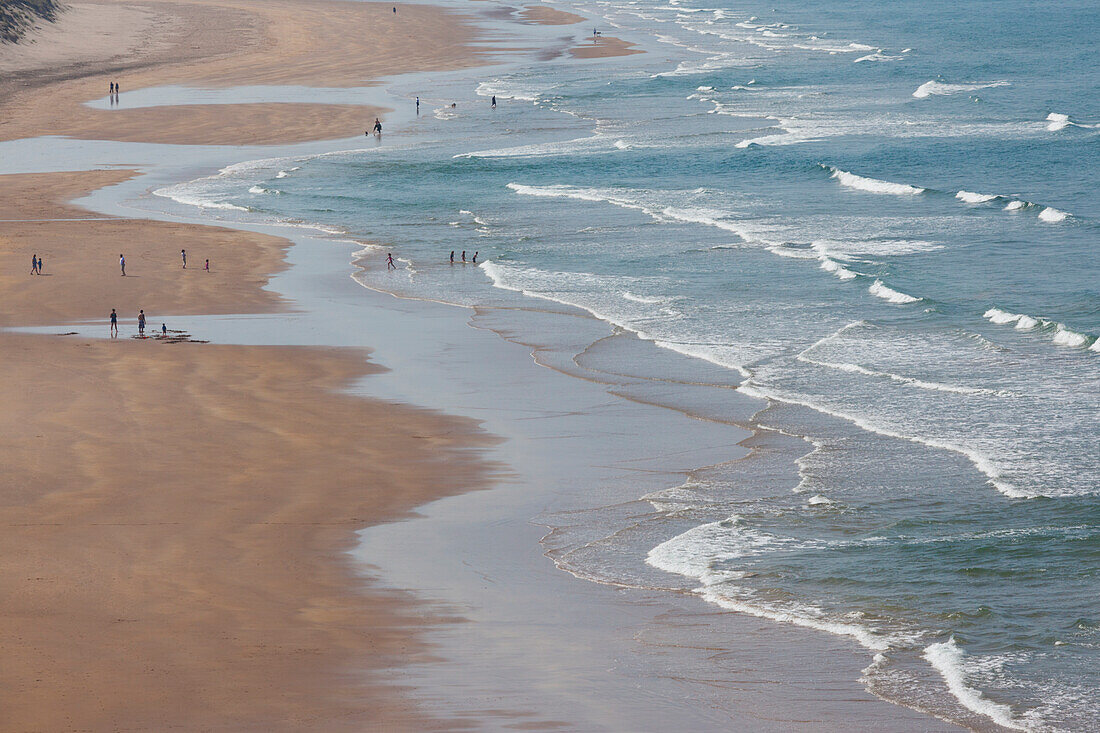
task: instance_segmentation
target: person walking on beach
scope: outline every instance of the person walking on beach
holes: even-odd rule
[[[32,256],[32,268],[30,274],[35,275],[39,274],[38,264],[37,253],[33,253]]]
[[[387,262],[387,269],[397,269],[392,256],[392,253],[388,253]]]
[[[209,273],[210,267],[209,258],[205,259],[204,270]]]
[[[126,276],[125,269],[125,260],[124,255],[120,253],[119,258],[119,262],[121,270],[121,276]]]
[[[182,269],[186,269],[187,262],[187,258],[185,249],[181,249]]]
[[[117,338],[118,331],[117,320],[117,315],[116,311],[113,307],[110,314],[110,334],[112,338]]]
[[[453,265],[455,261],[455,251],[451,251],[450,256],[450,263]]]
[[[146,323],[146,318],[143,309],[139,311],[138,321],[139,335],[140,337],[144,338],[144,334]]]

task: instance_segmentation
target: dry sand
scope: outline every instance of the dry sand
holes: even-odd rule
[[[101,217],[57,202],[129,177],[126,170],[0,177],[0,291],[5,326],[105,318],[112,305],[123,315],[119,340],[0,333],[0,464],[3,468],[0,546],[0,731],[118,730],[301,730],[426,729],[446,724],[424,719],[385,678],[388,667],[425,659],[429,652],[416,637],[417,624],[439,621],[396,592],[366,591],[346,558],[357,528],[400,517],[432,498],[484,486],[488,478],[476,448],[487,440],[471,423],[403,405],[363,400],[337,391],[371,370],[362,353],[315,349],[182,344],[130,339],[137,307],[144,307],[155,326],[157,313],[269,311],[286,305],[260,288],[283,264],[285,240],[211,227]],[[29,275],[32,253],[44,257],[46,277]],[[116,270],[119,248],[127,250],[128,277]],[[195,267],[180,268],[179,247],[186,245]],[[208,256],[214,265],[208,274],[196,265]]]
[[[357,117],[353,107],[325,105],[305,106],[299,116],[283,105],[197,105],[155,110],[137,109],[95,110],[82,103],[106,96],[110,81],[119,82],[123,95],[134,89],[165,85],[217,87],[256,85],[364,86],[383,76],[407,72],[459,68],[480,63],[485,54],[474,45],[473,28],[455,14],[431,6],[403,5],[395,15],[390,4],[325,0],[151,0],[138,3],[108,0],[100,3],[79,3],[76,15],[63,15],[59,25],[31,38],[32,44],[0,48],[0,82],[0,140],[49,135],[145,142],[216,142],[231,144],[341,138],[361,134],[379,110],[364,106]],[[94,30],[85,32],[89,15],[103,11],[111,20],[92,23]]]

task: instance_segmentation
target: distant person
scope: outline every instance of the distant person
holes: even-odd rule
[[[124,276],[126,275],[125,270],[125,259],[123,254],[119,254],[119,262],[121,270],[121,275]]]
[[[139,334],[143,338],[146,324],[146,318],[143,310],[139,310],[138,322]]]
[[[453,109],[457,107],[457,106],[456,102],[452,102],[451,107]]]
[[[397,10],[395,6],[393,8],[393,13],[396,14],[397,14]]]
[[[392,256],[392,253],[389,253],[387,259],[387,269],[397,269]]]
[[[181,249],[182,269],[186,269],[187,261],[187,257],[185,249]]]
[[[420,100],[418,95],[416,98],[416,114],[419,115],[420,113]]]
[[[208,272],[209,272],[210,268],[210,263],[208,257],[206,260],[205,258],[204,270]]]
[[[111,337],[117,337],[118,330],[117,319],[117,314],[116,310],[112,307],[110,315],[110,331]]]
[[[32,256],[32,268],[30,274],[35,275],[39,274],[38,264],[37,253],[33,253]]]
[[[42,275],[44,270],[42,257],[37,257],[37,265],[38,275]]]
[[[477,263],[478,251],[475,251],[475,252],[472,258],[472,263]]]
[[[109,96],[113,96],[114,92],[114,83],[110,81],[109,88]]]
[[[466,252],[464,249],[461,254],[461,261],[462,263],[466,263]]]
[[[382,125],[379,118],[376,118],[375,123],[373,129],[375,136],[381,136],[382,132]]]
[[[492,109],[496,109],[497,105],[497,101],[495,95],[493,95],[491,101],[491,107]]]
[[[455,251],[451,251],[450,254],[450,263],[454,265],[455,259]]]
[[[166,324],[162,323],[161,333],[162,337],[167,337],[167,331]]]

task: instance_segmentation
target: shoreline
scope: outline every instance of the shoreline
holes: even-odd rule
[[[429,503],[421,504],[418,513],[429,513],[433,516],[427,521],[440,521],[434,508],[437,505],[429,499]],[[491,718],[500,713],[505,720],[512,720],[516,717],[523,717],[526,713],[519,711],[510,711],[506,713],[501,713],[501,711],[487,711],[486,715]],[[461,414],[462,410],[462,405],[454,405],[452,400],[430,400],[430,404],[443,404],[452,403],[448,405],[448,414]],[[394,371],[387,374],[369,378],[367,382],[375,382],[379,379],[408,379],[408,377],[402,377],[397,373],[401,369],[394,369]],[[609,600],[603,596],[605,595],[603,591],[591,592],[584,590],[577,591],[582,595],[592,595],[601,596],[601,600],[596,605],[609,603]],[[544,719],[538,725],[557,725],[568,724],[563,721],[555,720],[551,715],[546,715]],[[917,723],[916,719],[912,719],[907,715],[899,715],[897,719],[899,721],[905,720],[908,724],[912,724],[916,730]],[[663,602],[667,604],[667,601],[652,599],[646,601],[654,606],[658,606]],[[446,634],[446,623],[443,631],[435,627],[431,627],[431,634],[441,633]],[[446,706],[438,707],[433,711],[438,714],[446,711]],[[423,404],[423,401],[419,399],[411,399],[412,404]],[[394,714],[402,715],[409,714],[408,710],[402,710]],[[235,231],[240,231],[240,229],[228,223],[228,226]],[[839,645],[834,642],[827,645],[831,647],[844,646],[841,644]],[[371,392],[370,386],[364,385],[365,392]],[[470,501],[476,504],[478,500],[477,498],[471,498]],[[630,603],[625,603],[623,608],[631,608]],[[409,600],[406,598],[398,603],[409,603]],[[412,584],[406,583],[402,586],[397,586],[406,588]],[[785,636],[789,635],[789,632],[777,632]],[[206,322],[208,319],[199,318],[198,321]],[[413,668],[405,667],[406,673]],[[398,525],[387,525],[389,527],[394,528]],[[537,552],[535,554],[541,558],[541,553]],[[753,632],[759,634],[768,632],[763,632],[759,631]],[[401,573],[399,571],[395,576],[400,577]],[[595,606],[591,605],[585,607],[590,609]],[[771,634],[767,634],[767,638],[772,638]],[[467,415],[466,418],[471,418],[473,415]],[[607,39],[608,41],[617,40],[619,39]],[[797,633],[792,636],[797,639]],[[644,722],[644,719],[639,718],[639,721]],[[614,719],[608,718],[609,723]],[[895,709],[891,704],[890,709]],[[189,321],[195,319],[183,319]],[[406,529],[409,523],[405,523]],[[423,394],[418,392],[419,397]],[[257,348],[255,346],[246,348]],[[561,577],[566,577],[563,573]],[[424,700],[420,700],[422,705]],[[379,306],[376,302],[375,307]],[[680,604],[671,604],[675,606]],[[445,616],[450,614],[441,614]],[[432,708],[429,704],[427,707]],[[386,391],[382,390],[383,394]],[[224,311],[228,313],[231,311]],[[192,329],[197,331],[199,329]],[[394,353],[392,351],[388,353]],[[556,569],[554,572],[557,573]]]

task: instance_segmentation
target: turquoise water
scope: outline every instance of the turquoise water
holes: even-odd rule
[[[699,360],[724,369],[743,396],[757,433],[749,459],[697,471],[685,485],[639,499],[629,516],[608,512],[591,519],[607,536],[561,549],[564,566],[607,582],[695,590],[717,605],[848,636],[868,649],[865,685],[885,697],[976,728],[1091,729],[1100,717],[1097,670],[1100,659],[1100,483],[1096,453],[1100,399],[1100,307],[1096,248],[1100,243],[1100,73],[1094,48],[1100,21],[1095,3],[738,3],[630,1],[575,4],[604,31],[639,43],[648,53],[604,62],[538,61],[394,83],[395,94],[423,97],[422,115],[388,123],[386,136],[349,153],[255,162],[160,192],[225,217],[263,217],[323,227],[391,250],[401,267],[387,272],[380,252],[368,249],[361,283],[402,294],[491,307],[511,292],[578,307],[684,359],[659,377],[682,381]],[[448,263],[450,251],[477,253],[479,266]],[[723,420],[718,403],[679,407]],[[628,370],[638,358],[632,349],[618,360]]]

